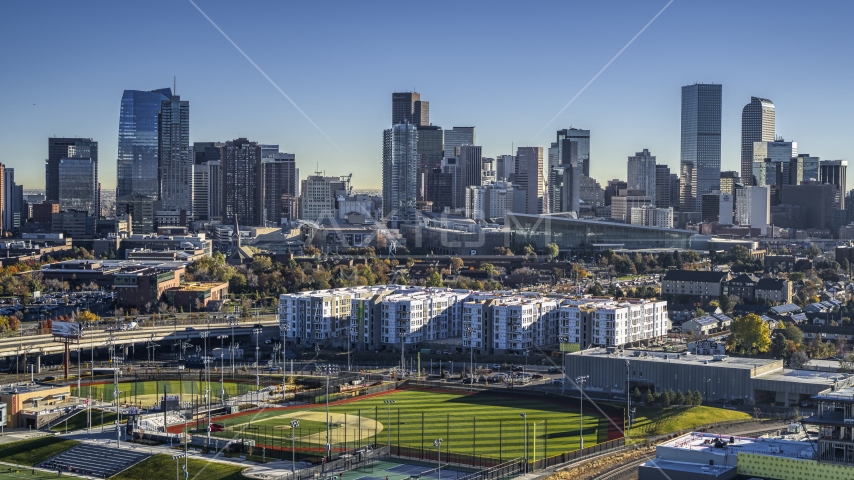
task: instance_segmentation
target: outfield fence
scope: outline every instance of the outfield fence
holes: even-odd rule
[[[323,462],[317,466],[306,468],[302,468],[278,477],[277,480],[301,480],[314,478],[324,475],[330,475],[334,473],[366,467],[371,465],[377,461],[387,459],[390,455],[387,447],[383,446],[375,449],[369,447],[353,450],[347,453],[339,459],[327,462]]]

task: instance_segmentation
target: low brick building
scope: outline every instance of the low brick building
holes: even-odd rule
[[[206,310],[210,302],[217,302],[226,299],[228,294],[228,282],[205,282],[203,283],[191,283],[171,288],[165,291],[165,295],[168,303],[176,308],[184,312],[189,312],[202,310]]]

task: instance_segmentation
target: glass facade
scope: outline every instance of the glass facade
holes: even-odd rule
[[[152,91],[144,91],[126,90],[122,96],[119,129],[119,139],[117,169],[117,197],[135,194],[144,195],[156,199],[159,193],[158,176],[158,118],[162,101],[171,99],[172,94],[171,89],[166,88]]]
[[[418,165],[417,144],[418,133],[415,125],[405,123],[396,125],[384,132],[383,177],[383,198],[384,214],[393,216],[400,220],[414,219],[416,211],[417,181],[417,169]]]
[[[722,86],[718,84],[695,84],[682,87],[681,138],[681,164],[682,180],[681,207],[682,211],[700,211],[702,195],[719,189],[721,158],[721,114]]]
[[[775,138],[775,106],[770,100],[755,97],[751,97],[751,102],[743,108],[742,115],[741,158],[741,177],[747,181],[751,179],[754,159],[754,142],[772,142]]]
[[[164,210],[192,212],[192,184],[193,158],[190,152],[189,135],[189,105],[187,101],[181,101],[179,96],[172,96],[170,99],[162,102],[158,119],[158,151],[160,199]]]
[[[545,215],[528,215],[507,213],[507,223],[510,228],[511,240],[514,245],[530,243],[542,250],[548,243],[555,242],[561,250],[595,250],[607,248],[644,249],[664,248],[669,249],[686,249],[690,247],[690,240],[694,233],[690,231],[665,228],[640,226],[591,220],[584,220]]]
[[[88,158],[62,158],[59,163],[59,200],[60,210],[66,211],[73,210],[87,212],[89,216],[97,214],[97,187],[95,162]]]

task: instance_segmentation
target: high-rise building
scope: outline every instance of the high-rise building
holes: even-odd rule
[[[433,169],[428,176],[427,200],[432,203],[432,212],[441,213],[447,210],[453,209],[455,193],[458,189],[456,187],[456,157],[450,157],[443,160],[442,166]],[[446,168],[446,160],[453,161],[453,168]]]
[[[391,217],[392,222],[414,221],[417,207],[417,175],[418,171],[417,136],[417,130],[415,125],[411,123],[399,123],[384,131],[383,142],[383,212],[385,217]]]
[[[827,229],[831,228],[832,213],[835,209],[839,191],[836,185],[814,181],[806,181],[796,185],[783,185],[781,191],[781,204],[799,207],[804,210],[803,223],[796,228],[809,229]]]
[[[455,155],[456,147],[467,145],[476,145],[476,127],[454,127],[450,130],[445,130],[444,135],[444,156],[449,157]]]
[[[590,130],[585,130],[573,128],[559,130],[557,133],[557,153],[559,164],[564,166],[569,165],[577,166],[581,168],[581,174],[590,177]],[[570,142],[576,144],[573,149],[569,147]]]
[[[271,226],[279,226],[283,219],[288,220],[297,219],[296,204],[299,193],[298,189],[299,175],[299,170],[296,166],[295,155],[286,153],[275,153],[271,157],[262,159],[261,167],[262,173],[263,203],[265,224]]]
[[[441,127],[430,125],[418,125],[417,131],[418,179],[418,200],[423,201],[427,199],[428,195],[426,189],[429,185],[429,179],[427,178],[434,169],[440,168],[444,151],[444,132]]]
[[[11,231],[19,228],[23,222],[22,214],[23,196],[23,186],[15,184],[14,173],[14,168],[5,168],[3,171],[4,178],[2,184],[3,188],[1,193],[3,197],[2,208],[2,224],[6,230]]]
[[[638,225],[651,226],[665,228],[673,228],[674,209],[670,207],[665,208],[648,205],[649,206],[632,207],[630,210],[630,223],[633,225]]]
[[[718,222],[721,224],[730,225],[733,223],[734,203],[734,194],[722,192],[719,197],[718,218]]]
[[[467,187],[465,200],[466,216],[476,220],[483,220],[493,218],[501,218],[505,216],[507,211],[512,211],[513,191],[513,183],[500,181],[488,185]]]
[[[759,229],[761,235],[766,235],[770,219],[770,186],[747,186],[736,191],[736,223]]]
[[[637,190],[620,190],[619,195],[611,197],[611,219],[619,221],[629,223],[631,222],[631,215],[632,209],[640,207],[647,207],[652,206],[652,197],[645,195],[643,191]]]
[[[828,160],[820,162],[819,169],[820,183],[836,185],[837,191],[835,207],[840,210],[845,210],[845,195],[847,191],[846,177],[847,175],[847,161],[843,160]]]
[[[300,190],[299,215],[301,219],[308,220],[319,223],[327,222],[338,217],[336,210],[337,194],[346,192],[346,181],[339,177],[332,177],[317,175],[309,175],[303,182]]]
[[[702,195],[719,189],[721,160],[721,112],[722,86],[718,84],[695,84],[682,87],[681,128],[681,160],[680,164],[681,182],[681,212],[700,212]]]
[[[658,164],[655,167],[655,188],[654,205],[661,207],[668,207],[672,206],[671,193],[671,188],[670,184],[671,180],[671,174],[668,165]]]
[[[739,175],[739,172],[733,171],[725,171],[721,172],[720,179],[720,191],[723,193],[727,193],[732,195],[734,191],[733,188],[735,183],[742,183],[742,180]]]
[[[96,163],[90,158],[62,158],[59,163],[59,200],[60,210],[84,212],[88,215],[93,216],[98,215],[98,188],[96,178]]]
[[[46,200],[53,202],[59,202],[59,166],[61,158],[91,158],[95,164],[97,179],[98,155],[98,143],[90,138],[48,138],[48,156],[45,167],[45,178]]]
[[[679,174],[671,173],[670,178],[670,205],[676,209],[680,207],[680,202],[681,182]]]
[[[392,96],[392,125],[404,123],[409,123],[417,126],[424,125],[429,125],[429,102],[421,101],[419,92],[394,92]]]
[[[614,179],[608,181],[607,185],[604,191],[605,206],[611,206],[611,198],[618,196],[620,191],[627,189],[627,182],[618,179]]]
[[[820,176],[819,173],[819,167],[820,161],[819,157],[814,157],[807,154],[798,154],[797,157],[793,157],[790,161],[789,172],[789,185],[798,185],[805,181],[818,181]]]
[[[518,147],[516,157],[516,170],[514,176],[514,184],[517,188],[526,190],[525,197],[525,211],[518,213],[537,214],[545,213],[548,206],[545,189],[543,157],[543,147]]]
[[[496,181],[506,181],[510,180],[510,176],[515,172],[515,156],[511,155],[499,155],[496,159]]]
[[[158,178],[160,187],[159,192],[162,208],[167,211],[184,211],[190,214],[192,209],[193,158],[190,151],[189,134],[189,101],[181,100],[179,96],[173,95],[167,100],[163,100],[158,118],[158,159],[159,169]]]
[[[222,199],[220,170],[221,164],[220,160],[209,160],[194,165],[193,174],[194,178],[193,185],[193,216],[194,220],[205,221],[221,221],[221,203]]]
[[[122,97],[121,104],[117,169],[117,197],[133,194],[139,194],[155,198],[159,196],[158,171],[158,118],[163,101],[172,98],[171,88],[149,91],[125,90]]]
[[[757,186],[768,185],[780,185],[789,183],[789,167],[792,158],[797,157],[797,142],[787,142],[782,139],[777,140],[768,142],[755,142],[753,148],[753,170],[752,175],[753,179],[752,183]]]
[[[646,196],[652,197],[654,202],[656,195],[656,158],[650,154],[647,148],[641,152],[637,152],[634,156],[628,156],[627,169],[627,181],[628,189],[643,191]]]
[[[590,177],[585,176],[581,176],[580,181],[580,201],[591,207],[600,207],[604,206],[604,191],[596,180]]]
[[[267,144],[259,144],[262,154],[262,158],[272,158],[274,154],[279,153],[279,145]]]
[[[741,177],[747,180],[753,177],[754,146],[755,142],[773,142],[775,138],[775,106],[770,100],[751,96],[751,102],[744,106],[742,113],[741,158]]]
[[[239,224],[246,226],[263,226],[263,219],[261,203],[260,169],[262,152],[258,143],[249,141],[245,138],[239,138],[225,143],[221,150],[221,189],[223,201],[221,209],[224,223],[229,224],[233,223],[236,215]]]
[[[459,163],[462,176],[460,184],[460,189],[459,198],[463,199],[463,203],[457,207],[464,208],[465,188],[469,186],[478,186],[482,185],[483,168],[482,157],[482,147],[473,145],[464,145],[455,148],[455,155]]]
[[[195,142],[192,147],[192,151],[194,164],[202,164],[209,161],[220,161],[221,149],[224,145],[224,143],[218,142]]]

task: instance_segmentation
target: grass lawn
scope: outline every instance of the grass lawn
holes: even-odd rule
[[[746,413],[732,410],[703,406],[688,407],[654,408],[637,407],[636,418],[630,433],[631,437],[659,435],[670,433],[712,423],[740,420],[748,420],[753,417]]]
[[[546,397],[541,401],[535,398],[488,393],[462,394],[407,390],[330,407],[331,432],[330,437],[333,448],[352,448],[371,443],[398,445],[431,450],[434,439],[443,438],[442,451],[446,452],[508,459],[523,456],[525,440],[525,421],[520,414],[526,413],[529,457],[551,456],[578,449],[580,424],[576,404]],[[289,422],[295,418],[300,419],[300,426],[295,433],[297,449],[322,449],[326,441],[325,407],[309,409],[251,412],[246,415],[221,421],[231,428],[212,434],[221,438],[233,438],[243,429],[239,437],[256,439],[257,443],[289,450],[291,446]],[[584,437],[586,446],[607,441],[607,419],[584,412]],[[250,430],[245,429],[251,419],[252,426],[261,428]],[[393,404],[385,404],[384,400],[394,400]],[[287,428],[274,428],[284,424]]]
[[[52,437],[40,437],[32,439],[0,444],[0,460],[6,462],[30,466],[34,465],[58,454],[78,444],[79,442],[59,438],[50,436]]]
[[[111,478],[111,480],[141,480],[168,479],[174,477],[175,473],[176,463],[170,456],[159,454],[149,458]],[[236,466],[193,459],[188,459],[189,478],[196,478],[208,480],[246,480],[247,478],[240,473],[244,467]],[[183,458],[180,462],[180,467],[183,467]]]
[[[112,424],[116,421],[116,416],[115,412],[103,411],[103,423],[101,419],[102,410],[98,409],[92,409],[91,413],[92,421],[92,427],[99,427],[103,424]],[[67,419],[67,430],[70,431],[86,428],[87,424],[87,413],[85,409],[78,412],[78,413]],[[66,432],[66,422],[64,421],[50,428],[51,430],[57,432]]]
[[[180,394],[189,400],[193,396],[203,395],[205,388],[203,382],[187,380],[166,380],[162,381],[129,382],[119,383],[119,390],[122,400],[129,403],[141,403],[146,406],[158,400],[165,390],[170,395]],[[108,402],[113,400],[114,385],[110,383],[81,386],[79,393],[75,385],[70,388],[72,396],[86,397],[91,395],[91,398],[100,399]],[[246,393],[254,390],[254,384],[241,383],[225,381],[222,385],[212,378],[210,384],[213,397],[218,400],[220,392],[224,387],[227,396],[234,396]]]
[[[11,467],[12,472],[10,474],[9,471],[10,467],[6,467],[0,464],[0,480],[14,480],[27,479],[31,480],[54,479],[62,478],[68,480],[80,479],[81,478],[68,475],[67,474],[60,477],[54,473],[41,472],[37,471],[35,475],[31,474],[31,469],[22,467]]]

